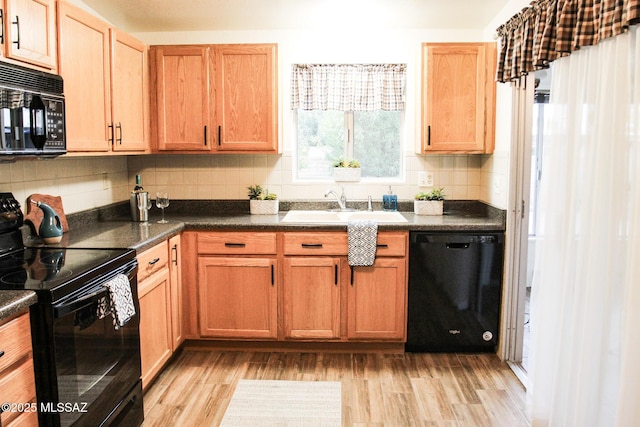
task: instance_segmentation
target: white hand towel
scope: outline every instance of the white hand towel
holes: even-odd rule
[[[377,240],[377,222],[369,220],[352,220],[347,222],[348,240],[348,262],[350,266],[372,266],[375,260]]]

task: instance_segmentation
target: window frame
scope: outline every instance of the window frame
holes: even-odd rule
[[[405,183],[406,170],[405,169],[404,143],[405,115],[406,109],[399,111],[399,174],[395,177],[362,177],[360,182],[375,183]],[[298,162],[299,158],[298,141],[298,114],[299,110],[292,110],[293,144],[293,161],[292,170],[294,182],[315,183],[334,182],[333,178],[329,176],[325,178],[318,177],[308,178],[303,178],[299,176]],[[350,159],[354,158],[355,147],[354,144],[354,110],[342,111],[344,115],[344,126],[343,151],[345,158]]]

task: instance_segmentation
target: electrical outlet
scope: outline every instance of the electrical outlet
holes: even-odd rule
[[[109,189],[109,184],[108,173],[106,172],[102,172],[102,178],[103,190],[105,190]]]
[[[432,187],[434,184],[433,173],[424,171],[420,172],[418,172],[418,186],[421,187]]]

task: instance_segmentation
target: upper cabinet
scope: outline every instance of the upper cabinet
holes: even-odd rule
[[[51,71],[56,70],[56,41],[55,0],[0,0],[1,17],[0,42],[0,55],[10,59],[33,65]]]
[[[112,113],[111,117],[112,133],[112,151],[147,151],[149,138],[148,109],[148,79],[147,48],[145,44],[125,33],[111,27],[110,41],[111,45],[111,97]]]
[[[157,114],[152,119],[152,138],[157,141],[157,151],[190,152],[273,153],[278,152],[277,63],[277,44],[240,44],[236,45],[208,45],[154,46],[150,47],[152,80],[151,103]]]
[[[152,138],[157,141],[157,149],[161,151],[210,151],[212,142],[212,127],[211,110],[210,99],[214,99],[214,92],[210,93],[209,72],[209,64],[210,48],[206,46],[151,46],[150,53],[152,68],[151,79],[152,83],[151,104],[156,112],[152,117]]]
[[[495,84],[496,50],[495,43],[423,43],[422,51],[422,139],[419,153],[492,153],[494,148],[495,132]]]
[[[215,48],[215,68],[216,114],[218,130],[217,149],[221,151],[246,151],[277,152],[278,125],[277,120],[277,47],[273,45],[223,45]]]
[[[65,82],[67,150],[71,152],[144,152],[147,147],[147,87],[146,45],[111,27],[105,22],[70,4],[60,1],[58,6],[59,58],[59,71]]]

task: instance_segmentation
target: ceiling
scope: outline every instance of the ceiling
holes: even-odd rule
[[[483,29],[510,0],[80,0],[118,27],[129,32],[150,32],[216,30],[258,30],[321,29],[344,28],[401,29]]]

